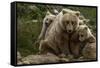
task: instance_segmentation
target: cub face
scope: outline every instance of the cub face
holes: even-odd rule
[[[52,14],[48,11],[43,21],[43,24],[48,27],[54,20],[56,16]]]
[[[62,22],[66,31],[68,32],[66,33],[71,33],[77,29],[79,25],[79,17],[80,13],[78,12],[71,13],[67,12],[64,11],[63,14],[62,18]]]
[[[40,41],[42,39],[44,39],[46,32],[51,23],[53,23],[53,21],[54,21],[56,16],[52,14],[48,11],[47,12],[45,18],[43,20],[42,29],[40,34],[36,43]]]
[[[79,39],[81,42],[84,41],[89,38],[89,37],[91,33],[89,28],[87,27],[89,26],[84,25],[80,25],[78,31],[79,29],[78,33],[79,35]]]

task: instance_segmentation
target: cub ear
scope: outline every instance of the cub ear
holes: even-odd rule
[[[83,28],[86,30],[89,28],[87,27]]]
[[[50,11],[47,11],[46,15],[50,15],[51,14]]]
[[[54,10],[54,14],[57,15],[59,13],[55,8]]]
[[[80,12],[78,11],[76,11],[75,14],[79,17],[80,16]]]

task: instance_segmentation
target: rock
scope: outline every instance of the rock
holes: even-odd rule
[[[18,66],[19,65],[20,65],[24,64],[20,61],[17,61]]]
[[[21,63],[26,64],[30,64],[30,62],[28,61],[24,61]]]
[[[30,55],[26,57],[23,58],[22,61],[23,64],[38,64],[47,63],[51,63],[64,62],[68,62],[69,60],[65,58],[60,58],[52,54],[48,54],[46,55]]]
[[[70,60],[65,58],[63,58],[58,59],[62,62],[68,62]]]
[[[19,51],[17,53],[17,58],[19,61],[22,57]]]
[[[22,58],[22,57],[19,51],[17,51],[17,64],[19,65],[23,64],[21,60]]]

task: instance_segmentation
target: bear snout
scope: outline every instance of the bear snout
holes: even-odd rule
[[[45,25],[48,27],[50,23],[46,22],[45,21]]]
[[[68,33],[72,33],[72,30],[68,30]]]
[[[75,27],[71,24],[68,24],[66,27],[66,29],[68,33],[72,33],[74,29],[72,28]]]

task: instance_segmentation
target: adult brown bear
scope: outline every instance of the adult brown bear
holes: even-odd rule
[[[67,34],[72,33],[76,30],[77,30],[77,29],[79,25],[79,17],[80,13],[77,11],[74,13],[69,13],[62,10],[56,17],[52,25],[48,31],[46,34],[45,39],[41,41],[39,49],[41,54],[45,54],[49,52],[59,56],[60,55],[66,55],[70,54],[69,49],[69,42],[68,44],[69,40],[69,36],[68,38],[69,35]]]

